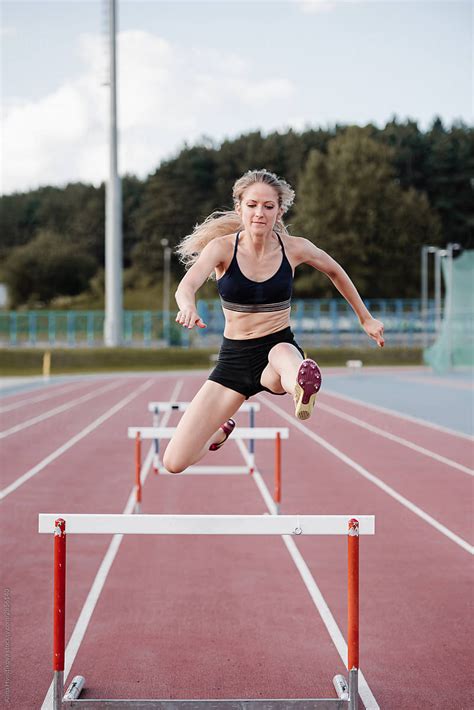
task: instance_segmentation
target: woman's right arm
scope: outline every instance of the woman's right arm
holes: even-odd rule
[[[204,248],[197,260],[187,272],[179,284],[175,293],[175,297],[179,310],[175,320],[184,327],[191,328],[196,325],[201,328],[206,327],[196,310],[195,295],[198,290],[204,283],[213,271],[223,260],[224,256],[222,243],[219,238],[208,243]]]

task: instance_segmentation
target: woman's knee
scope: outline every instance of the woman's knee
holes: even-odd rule
[[[175,455],[172,450],[170,452],[169,445],[163,456],[163,464],[167,471],[174,474],[180,473],[184,471],[187,467],[188,463],[183,460],[179,455]]]
[[[295,347],[290,343],[281,342],[283,343],[278,343],[274,346],[272,348],[269,353],[269,359],[270,365],[282,358],[294,357],[296,355],[299,357],[301,357],[299,353]]]

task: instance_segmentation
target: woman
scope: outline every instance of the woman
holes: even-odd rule
[[[286,182],[264,169],[246,172],[235,184],[233,190],[235,211],[213,213],[180,243],[177,251],[189,269],[177,288],[175,295],[179,310],[175,320],[185,328],[206,327],[196,310],[195,294],[211,274],[215,274],[225,318],[224,338],[216,367],[186,410],[165,452],[163,462],[168,471],[178,473],[202,458],[207,451],[220,448],[236,425],[232,417],[247,398],[263,390],[276,394],[293,394],[295,401],[295,416],[306,420],[311,414],[321,382],[321,374],[315,361],[304,358],[304,353],[295,341],[290,328],[291,294],[294,269],[301,264],[308,264],[327,275],[354,310],[367,334],[383,348],[383,324],[371,316],[347,274],[337,262],[307,239],[289,235],[282,221],[283,216],[293,203],[294,192]]]

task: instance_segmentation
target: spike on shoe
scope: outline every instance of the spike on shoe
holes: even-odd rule
[[[209,451],[215,451],[221,448],[228,438],[234,429],[236,424],[234,420],[230,418],[219,428],[225,433],[225,438],[221,442],[217,443],[212,443],[209,447]]]
[[[313,409],[315,405],[316,395],[321,386],[322,378],[320,370],[316,362],[310,359],[305,359],[301,364],[297,376],[297,381],[295,385],[294,395],[295,407],[295,415],[298,419],[305,420],[311,416]]]

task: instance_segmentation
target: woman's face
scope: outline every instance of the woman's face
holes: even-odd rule
[[[237,207],[237,211],[240,215],[246,232],[256,236],[265,236],[272,231],[277,220],[282,214],[278,201],[278,193],[274,188],[265,183],[254,183],[247,188],[244,192],[240,203]]]

